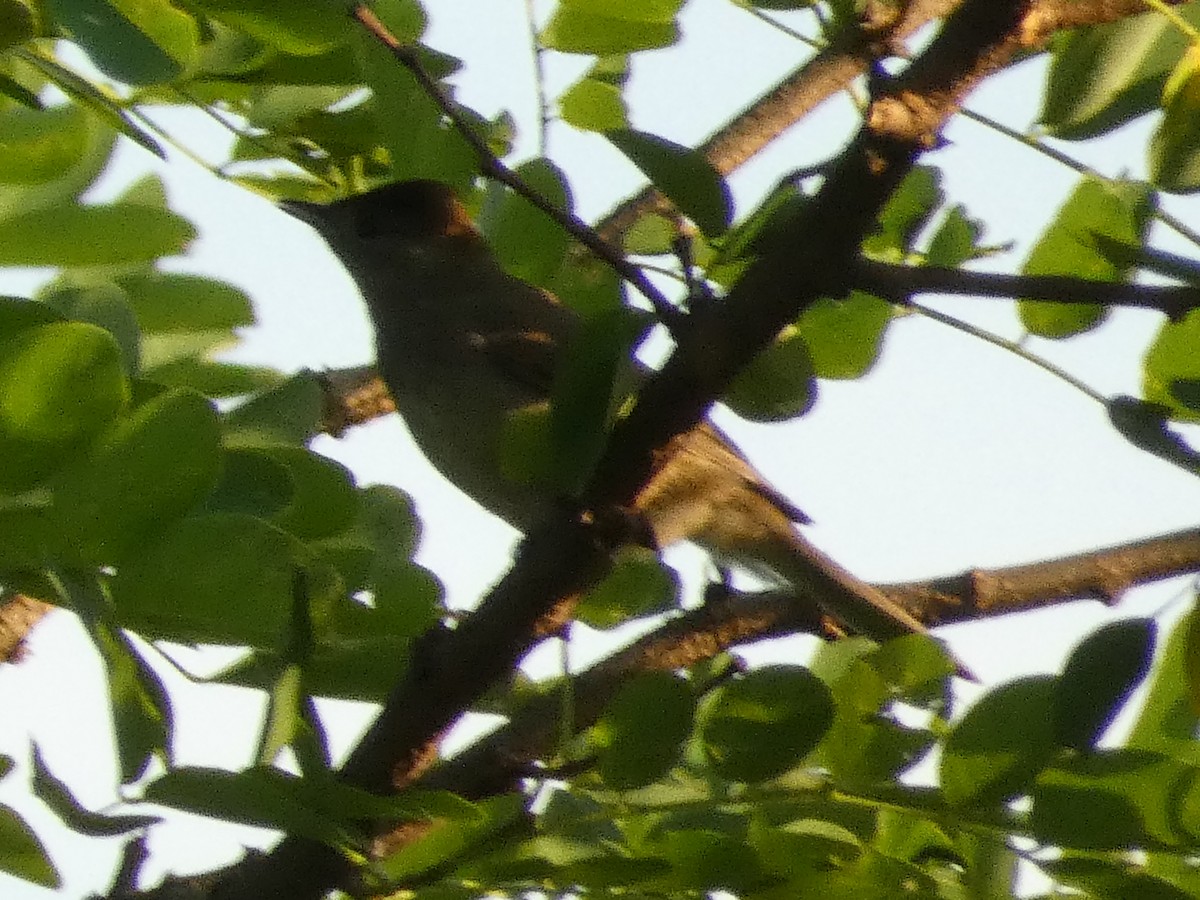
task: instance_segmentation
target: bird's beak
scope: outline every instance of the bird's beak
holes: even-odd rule
[[[322,230],[329,220],[329,214],[326,206],[305,201],[291,200],[283,200],[275,205],[290,216],[312,227],[318,231]]]

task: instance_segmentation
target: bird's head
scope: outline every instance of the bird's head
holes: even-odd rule
[[[427,245],[443,242],[470,243],[478,241],[480,236],[463,205],[449,186],[434,180],[411,180],[392,183],[365,193],[328,204],[319,204],[301,201],[283,201],[278,205],[288,214],[314,228],[338,252],[363,243],[382,243],[393,247]]]

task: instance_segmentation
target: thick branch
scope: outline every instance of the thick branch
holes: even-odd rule
[[[878,586],[929,626],[994,616],[1088,598],[1113,603],[1129,588],[1200,570],[1200,530],[1195,528],[1034,564],[971,571],[926,581]],[[803,633],[821,634],[823,623],[812,615],[813,604],[797,604],[789,591],[774,591],[730,596],[679,616],[580,675],[574,686],[574,730],[579,731],[594,724],[621,684],[635,673],[684,669],[736,646],[760,639]],[[532,763],[551,751],[559,729],[557,698],[540,698],[521,711],[511,722],[430,773],[422,784],[477,798],[512,790]]]
[[[782,230],[739,280],[725,300],[695,314],[691,333],[655,378],[642,390],[636,407],[617,427],[610,446],[584,496],[586,505],[630,504],[653,470],[655,449],[698,423],[713,400],[725,392],[736,373],[806,307],[820,297],[844,295],[862,239],[873,226],[880,209],[911,168],[922,150],[936,145],[938,130],[973,86],[1023,48],[1018,36],[1028,2],[966,2],[950,20],[930,48],[872,102],[865,125],[790,229]]]
[[[1085,598],[1095,598],[1111,604],[1116,602],[1127,589],[1156,580],[1192,573],[1200,569],[1200,529],[1191,529],[1043,562],[990,570],[975,570],[928,581],[882,586],[887,594],[929,624],[959,622]]]
[[[56,607],[52,605],[28,596],[19,594],[6,596],[0,603],[0,662],[16,663],[21,660],[24,650],[24,643],[30,631],[48,613]]]
[[[595,723],[620,686],[637,673],[675,671],[712,658],[729,648],[768,637],[802,633],[822,634],[824,624],[814,604],[798,604],[790,591],[775,591],[755,595],[731,594],[665,622],[661,627],[592,667],[576,679],[573,688],[573,729],[576,733]],[[520,777],[529,775],[532,762],[549,754],[559,733],[561,705],[556,697],[538,698],[519,712],[508,724],[438,768],[422,781],[422,786],[442,788],[475,799],[512,790]]]

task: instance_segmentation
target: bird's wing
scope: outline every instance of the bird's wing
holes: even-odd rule
[[[475,333],[470,336],[471,347],[479,352],[496,371],[499,376],[510,382],[521,385],[532,396],[547,397],[551,392],[559,351],[556,339],[544,331],[498,331],[487,333]]]

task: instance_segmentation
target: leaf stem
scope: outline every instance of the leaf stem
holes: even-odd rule
[[[1014,140],[1036,151],[1081,175],[1109,182],[1114,179],[1059,150],[1048,145],[1038,135],[1018,131],[984,114],[965,108],[959,113],[964,117]],[[1158,207],[1153,212],[1153,217],[1195,246],[1200,247],[1200,231],[1195,230],[1173,215]]]
[[[540,42],[534,6],[535,0],[524,0],[525,15],[534,72],[535,91],[538,119],[537,151],[539,156],[545,156],[547,151],[550,116],[546,88],[546,80],[543,59],[545,51]]]
[[[1200,45],[1200,32],[1190,23],[1169,6],[1161,0],[1143,0],[1145,5],[1165,18],[1189,39],[1193,45]]]
[[[1101,405],[1106,405],[1109,399],[1064,369],[1033,353],[1018,343],[1001,337],[962,320],[916,302],[911,301],[906,305],[918,314],[1003,349],[1033,364],[1079,391]]]

